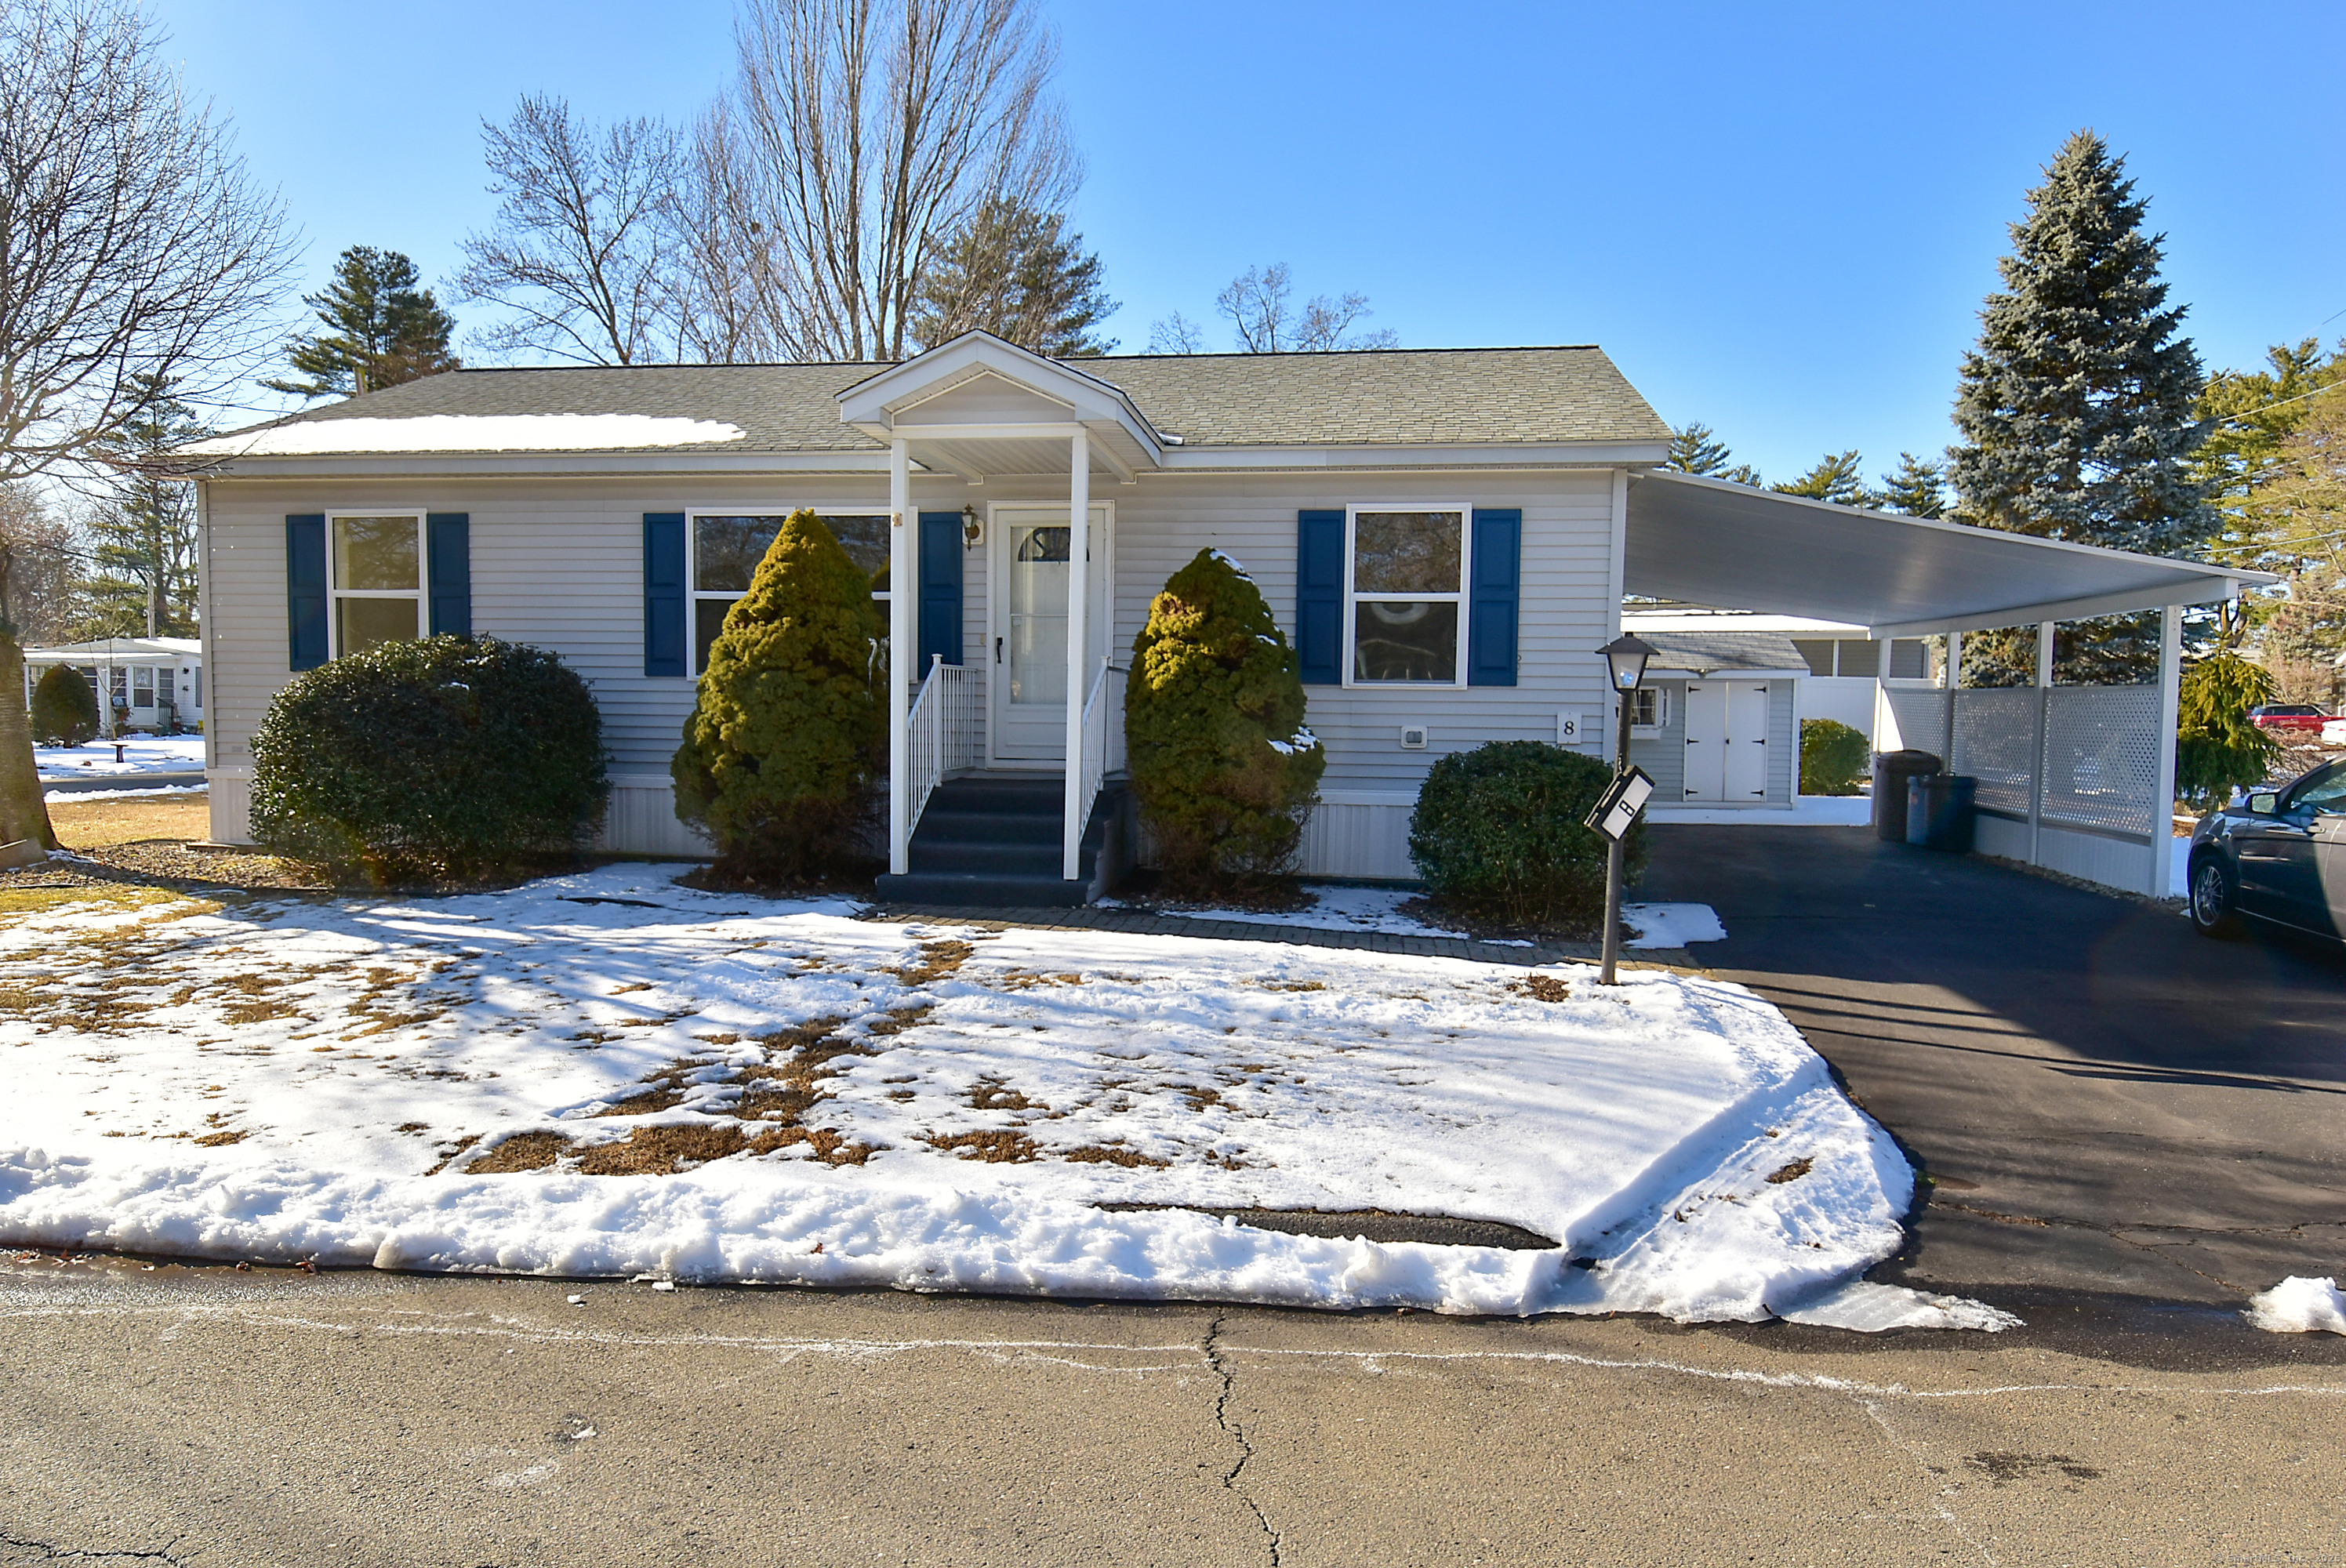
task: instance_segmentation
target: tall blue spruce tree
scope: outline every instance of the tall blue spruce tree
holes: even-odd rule
[[[1950,473],[1962,521],[2055,539],[2179,557],[2203,552],[2221,522],[2193,462],[2208,429],[2194,416],[2205,377],[2191,340],[2178,335],[2185,308],[2169,306],[2158,271],[2163,237],[2142,231],[2147,205],[2100,137],[2083,129],[2068,138],[2028,199],[2029,214],[2012,228],[2014,250],[1998,263],[2005,289],[1986,298],[1979,345],[1964,359],[1955,416],[1964,442],[1950,450]],[[2064,627],[2056,655],[2055,680],[2070,684],[2129,684],[2156,678],[2157,616],[2117,616]],[[2034,680],[2034,629],[2018,629],[1965,639],[1966,685],[2020,685]]]

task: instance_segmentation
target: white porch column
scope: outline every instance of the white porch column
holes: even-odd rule
[[[1090,802],[1081,799],[1084,757],[1083,708],[1089,691],[1087,647],[1089,455],[1087,432],[1078,426],[1071,439],[1069,578],[1066,635],[1068,668],[1063,849],[1063,878],[1072,881],[1079,877],[1081,840],[1086,825],[1079,815]]]
[[[2178,723],[2182,607],[2169,605],[2162,610],[2158,680],[2159,709],[2157,792],[2153,803],[2152,850],[2153,856],[2148,892],[2152,898],[2164,898],[2177,891],[2170,881],[2173,855],[2171,845],[2177,737]]]
[[[1944,683],[1947,693],[1943,733],[1943,768],[1950,774],[1958,773],[1953,754],[1956,731],[1955,695],[1960,687],[1962,648],[1962,633],[1950,631],[1947,635]]]
[[[2032,787],[2029,808],[2029,864],[2041,865],[2042,805],[2045,792],[2045,769],[2049,716],[2049,696],[2053,682],[2056,623],[2049,621],[2038,624],[2035,649],[2035,716],[2032,760]]]
[[[911,697],[908,683],[917,664],[917,529],[910,514],[908,442],[899,437],[890,443],[891,566],[890,644],[887,675],[889,699],[889,871],[901,876],[909,871],[910,753],[908,729]]]

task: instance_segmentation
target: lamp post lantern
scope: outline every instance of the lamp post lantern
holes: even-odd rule
[[[1609,679],[1618,705],[1615,782],[1589,822],[1609,839],[1599,983],[1617,984],[1627,833],[1643,802],[1645,793],[1636,790],[1640,782],[1649,793],[1651,781],[1630,767],[1630,749],[1634,697],[1641,685],[1647,664],[1656,649],[1633,635],[1623,634],[1597,651],[1606,659]],[[1617,810],[1623,805],[1629,807],[1625,816]]]

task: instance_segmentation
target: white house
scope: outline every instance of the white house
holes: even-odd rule
[[[203,647],[199,638],[121,637],[25,649],[26,696],[50,668],[62,665],[78,670],[97,699],[102,732],[109,736],[127,729],[164,733],[194,729],[202,723],[204,706]]]
[[[1590,347],[1048,360],[974,332],[903,363],[472,371],[440,375],[182,449],[201,485],[214,836],[245,839],[251,729],[289,675],[385,637],[466,631],[553,647],[590,682],[603,711],[616,785],[605,842],[625,852],[707,853],[673,816],[668,772],[709,639],[782,515],[811,506],[872,575],[903,659],[891,702],[890,890],[901,898],[1062,901],[1093,896],[1118,858],[1121,663],[1163,582],[1202,547],[1224,550],[1250,571],[1300,654],[1312,728],[1330,756],[1303,867],[1318,876],[1407,878],[1406,819],[1433,759],[1493,739],[1534,738],[1604,751],[1612,711],[1598,647],[1618,633],[1625,591],[1865,625],[1888,636],[2225,597],[2249,575],[1889,516],[1659,473],[1670,432],[1600,350]],[[1792,747],[1771,710],[1770,793],[1789,792]],[[2128,785],[2147,806],[2165,786],[2155,772]]]

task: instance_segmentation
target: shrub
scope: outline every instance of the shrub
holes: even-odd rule
[[[1443,757],[1430,770],[1410,820],[1410,851],[1433,896],[1457,913],[1517,927],[1584,931],[1602,924],[1608,844],[1582,822],[1613,778],[1612,768],[1595,758],[1536,741],[1504,741]],[[1627,881],[1640,876],[1647,855],[1643,819],[1626,840]]]
[[[707,831],[719,847],[719,874],[741,881],[795,881],[848,869],[868,860],[884,765],[884,626],[872,599],[871,583],[811,510],[790,514],[756,571],[749,592],[727,614],[672,764],[678,817]]]
[[[99,734],[99,715],[95,691],[78,671],[66,666],[52,666],[36,684],[29,715],[36,740],[46,745],[80,746]]]
[[[1833,719],[1814,718],[1802,721],[1800,736],[1800,792],[1806,795],[1847,796],[1860,793],[1859,779],[1870,769],[1871,748],[1868,738],[1860,730]]]
[[[376,883],[423,876],[463,878],[507,870],[543,856],[575,853],[600,819],[608,790],[598,711],[586,683],[548,650],[488,639],[444,636],[382,644],[297,676],[275,697],[252,738],[251,830],[261,843],[289,855],[363,873]]]
[[[2277,738],[2253,725],[2248,710],[2274,699],[2275,684],[2271,672],[2231,651],[2221,651],[2198,662],[2181,677],[2179,695],[2175,785],[2179,797],[2205,808],[2222,802],[2234,789],[2266,781],[2281,748]]]
[[[1296,658],[1253,581],[1227,555],[1203,549],[1167,582],[1135,643],[1124,708],[1130,775],[1135,799],[1154,837],[1159,865],[1172,891],[1198,893],[1248,888],[1291,866],[1325,764],[1325,750],[1304,725],[1306,703]]]

